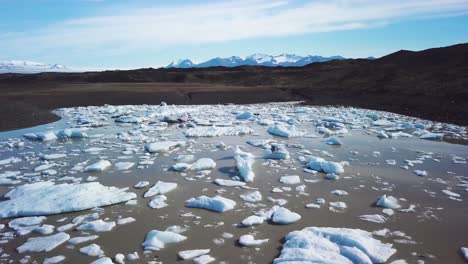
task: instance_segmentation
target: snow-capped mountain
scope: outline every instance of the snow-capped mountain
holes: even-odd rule
[[[37,62],[27,61],[22,61],[8,60],[6,61],[0,61],[0,73],[27,73],[50,72],[68,72],[72,70],[63,65],[59,64],[49,64]]]
[[[267,55],[268,54],[254,54],[244,58],[233,56],[226,58],[214,58],[204,62],[196,64],[187,59],[181,60],[178,62],[173,62],[165,68],[192,68],[213,67],[218,66],[229,67],[233,67],[245,65],[254,65],[275,67],[278,66],[303,66],[312,63],[319,62],[323,62],[336,59],[340,60],[346,58],[339,56],[326,57],[309,55],[307,56],[300,56],[293,54]]]

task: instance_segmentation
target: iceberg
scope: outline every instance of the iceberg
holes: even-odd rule
[[[214,182],[215,183],[218,185],[222,186],[231,187],[245,186],[246,184],[245,182],[230,180],[219,179],[215,179]]]
[[[317,171],[322,171],[328,174],[334,173],[335,174],[340,174],[344,172],[344,169],[342,164],[336,162],[330,161],[326,161],[325,159],[318,157],[310,157],[307,164],[306,165],[307,168]]]
[[[189,250],[179,251],[178,254],[179,257],[184,260],[191,259],[198,257],[202,255],[206,255],[206,254],[210,253],[210,249],[196,249],[194,250]]]
[[[166,244],[174,243],[178,243],[187,239],[188,238],[184,236],[170,231],[165,231],[151,230],[147,235],[144,242],[142,244],[145,250],[159,250],[165,247]]]
[[[144,197],[147,198],[155,195],[168,193],[169,192],[177,188],[178,184],[169,182],[158,181],[156,184],[145,192]]]
[[[392,196],[382,195],[376,203],[376,206],[382,207],[390,209],[397,209],[401,207],[396,198]]]
[[[270,134],[282,137],[290,138],[291,137],[300,137],[304,135],[304,132],[300,131],[297,130],[295,125],[276,125],[268,128],[268,133],[270,133]]]
[[[71,237],[67,234],[62,232],[53,235],[42,237],[34,237],[30,238],[22,245],[17,248],[18,253],[35,252],[49,252],[65,242]]]
[[[220,212],[224,212],[232,209],[235,207],[236,203],[235,201],[228,199],[218,195],[219,196],[212,197],[212,198],[205,196],[200,196],[196,198],[189,198],[191,199],[185,201],[185,206],[189,207],[206,209],[211,211]]]
[[[270,148],[265,149],[264,154],[264,158],[269,159],[282,160],[286,160],[290,159],[290,155],[288,150],[282,145],[278,144],[272,144],[271,143]]]
[[[150,143],[145,145],[145,150],[150,153],[158,153],[167,152],[177,147],[182,147],[187,145],[189,143],[186,141],[163,141],[161,142],[156,142]]]
[[[245,182],[253,182],[255,175],[252,168],[254,161],[254,156],[250,153],[242,151],[238,146],[235,153],[236,154],[234,158],[236,163],[236,166],[240,176],[244,179]]]
[[[291,185],[300,184],[301,180],[299,176],[297,175],[289,175],[287,176],[283,176],[280,178],[280,182],[284,184],[287,184]]]
[[[249,235],[244,235],[239,238],[239,244],[246,247],[254,247],[259,246],[269,241],[269,239],[255,239],[253,235],[247,234]]]
[[[103,171],[107,169],[111,166],[111,163],[107,160],[99,160],[99,161],[95,163],[84,168],[84,171],[87,172],[99,172]]]
[[[301,217],[300,215],[287,209],[283,207],[280,207],[274,211],[270,220],[274,223],[283,225],[288,224],[290,224],[298,221],[302,218]]]

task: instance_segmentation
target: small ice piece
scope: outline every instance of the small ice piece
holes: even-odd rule
[[[236,166],[240,176],[244,179],[245,182],[252,182],[255,176],[255,175],[252,168],[254,161],[254,156],[250,153],[242,151],[238,146],[235,152],[235,154],[236,154],[234,158],[236,163]]]
[[[432,140],[439,140],[443,138],[444,134],[439,133],[435,133],[427,132],[425,133],[420,136],[421,139]]]
[[[41,156],[42,159],[50,161],[48,160],[54,160],[63,158],[67,157],[67,154],[61,153],[56,153],[52,154],[46,154]]]
[[[248,111],[245,112],[236,116],[236,119],[240,120],[244,120],[253,118],[254,116],[252,112]]]
[[[379,223],[385,223],[386,219],[384,216],[378,214],[375,214],[371,215],[361,215],[360,214],[359,219],[370,222]]]
[[[245,182],[230,180],[219,179],[215,179],[214,182],[218,185],[222,186],[231,187],[245,186],[246,184]]]
[[[444,189],[443,191],[442,189],[442,192],[449,196],[454,197],[461,197],[461,195],[457,193],[453,192],[449,190]]]
[[[240,195],[240,198],[245,201],[248,202],[254,203],[262,200],[262,196],[260,192],[258,191],[253,191],[255,192],[251,192]]]
[[[46,224],[35,228],[33,231],[34,232],[43,235],[48,235],[53,233],[55,229],[56,228],[52,225],[48,225]]]
[[[56,256],[48,258],[44,258],[43,264],[56,264],[61,262],[65,260],[66,258],[66,257],[62,255],[57,255],[59,256]]]
[[[292,212],[286,208],[282,207],[280,207],[274,211],[271,219],[273,223],[285,225],[283,224],[290,224],[298,221],[302,218],[301,217],[300,215],[294,212]]]
[[[140,181],[134,185],[134,188],[141,189],[139,188],[143,188],[149,185],[149,182],[147,181]]]
[[[178,162],[183,163],[187,163],[191,162],[195,160],[195,156],[193,155],[179,155],[174,159]]]
[[[304,132],[300,131],[297,130],[295,125],[276,125],[268,128],[268,133],[270,133],[270,134],[282,137],[290,138],[291,137],[300,137],[304,135]]]
[[[52,131],[48,131],[46,132],[38,133],[36,134],[37,140],[44,141],[49,141],[57,139],[57,138],[56,134]]]
[[[329,173],[340,174],[344,172],[344,169],[342,164],[335,162],[330,161],[326,161],[325,159],[318,157],[310,157],[306,166],[310,169],[317,171],[322,171],[328,174]]]
[[[106,232],[110,231],[114,228],[116,224],[114,221],[108,222],[103,221],[102,219],[98,219],[90,222],[85,223],[77,227],[76,229],[80,231],[87,231],[102,232]]]
[[[65,129],[56,133],[57,137],[60,138],[64,139],[71,138],[86,138],[88,137],[87,133],[86,133],[83,131],[72,129]]]
[[[329,205],[334,208],[341,209],[346,209],[347,207],[346,203],[342,202],[329,202]]]
[[[36,182],[38,183],[27,184],[19,186],[8,192],[4,197],[10,199],[0,202],[0,218],[16,217],[21,216],[46,215],[78,211],[125,202],[132,199],[137,198],[135,193],[126,192],[126,188],[120,189],[113,187],[106,187],[97,182],[93,182],[78,184],[55,184],[52,182]]]
[[[382,195],[376,203],[376,206],[382,207],[390,209],[397,209],[401,207],[396,198],[392,196]]]
[[[274,264],[287,263],[364,263],[370,264],[373,263],[385,263],[396,251],[391,244],[385,244],[373,238],[371,233],[358,229],[319,227],[308,227],[301,230],[291,232],[285,237],[286,241],[283,246],[280,256],[273,261]]]
[[[179,172],[184,172],[190,169],[192,165],[187,163],[177,163],[171,166],[172,171],[173,170]]]
[[[285,145],[277,144],[271,144],[269,148],[265,149],[264,154],[264,158],[267,159],[283,160],[287,160],[290,159],[290,155],[288,150],[283,146]]]
[[[338,196],[344,196],[348,195],[348,192],[347,192],[343,190],[335,190],[330,193]]]
[[[342,145],[342,143],[338,138],[334,137],[328,137],[330,138],[323,139],[322,142],[329,145]]]
[[[270,240],[268,239],[260,239],[256,240],[253,235],[248,234],[246,235],[244,235],[239,238],[239,244],[246,247],[256,247],[268,242]]]
[[[414,173],[418,176],[423,177],[428,175],[426,171],[422,170],[414,170]]]
[[[111,258],[107,257],[104,257],[100,258],[90,263],[91,264],[114,264],[114,263]]]
[[[465,260],[468,261],[468,248],[466,247],[461,247],[460,249]]]
[[[136,219],[132,217],[128,217],[124,218],[121,218],[116,221],[116,224],[119,225],[123,225],[131,223],[136,221]]]
[[[178,184],[169,182],[158,181],[154,186],[149,189],[148,190],[144,195],[145,198],[147,198],[155,195],[168,193],[169,192],[177,188]]]
[[[190,170],[198,171],[205,170],[210,170],[215,168],[216,166],[216,165],[215,161],[209,158],[201,158],[191,165]]]
[[[155,209],[160,209],[165,207],[169,204],[166,203],[167,197],[164,195],[156,195],[149,203],[148,205],[152,208]]]
[[[9,157],[11,158],[5,158],[7,159],[0,160],[0,166],[21,162],[21,159],[19,158],[13,157]]]
[[[121,264],[125,264],[125,256],[123,254],[117,253],[119,254],[116,254],[114,258],[116,263]]]
[[[94,235],[90,235],[92,236],[75,237],[68,240],[68,243],[75,245],[78,244],[83,243],[97,239],[100,236]]]
[[[198,257],[202,255],[206,255],[206,254],[210,253],[210,249],[196,249],[194,250],[189,250],[179,251],[178,254],[179,257],[184,260],[191,259]]]
[[[28,239],[25,243],[17,248],[18,253],[33,252],[48,252],[54,249],[68,240],[71,237],[67,234],[62,232],[53,235],[41,237],[32,237]]]
[[[141,245],[143,246],[145,250],[159,250],[165,247],[166,244],[175,243],[177,243],[183,241],[187,239],[188,238],[184,236],[170,231],[165,231],[151,230],[147,235],[143,244]]]
[[[100,256],[104,254],[104,252],[99,245],[95,244],[92,244],[90,245],[79,249],[80,253],[90,256],[96,257]]]
[[[161,141],[163,142],[158,142],[150,143],[145,145],[145,150],[150,153],[158,153],[167,152],[175,148],[180,147],[186,146],[188,144],[187,141]]]
[[[187,207],[200,208],[209,210],[217,212],[224,212],[232,209],[235,207],[236,203],[235,201],[228,199],[218,195],[219,196],[212,197],[212,198],[205,196],[200,196],[196,198],[189,198],[191,199],[185,201],[185,206]]]
[[[132,162],[118,162],[114,164],[114,165],[116,169],[121,171],[124,170],[128,170],[134,166],[136,164]]]
[[[99,160],[99,161],[95,163],[84,168],[84,171],[87,172],[99,172],[103,171],[107,169],[111,166],[111,163],[107,160]]]
[[[207,264],[212,262],[215,261],[215,258],[211,257],[212,256],[205,254],[207,255],[203,255],[193,259],[194,264]]]
[[[265,220],[265,218],[260,216],[253,215],[251,216],[250,216],[241,221],[241,223],[242,225],[247,227],[250,226],[262,224]]]
[[[288,176],[283,176],[280,178],[280,182],[284,184],[294,185],[296,184],[300,184],[301,182],[301,180],[299,176],[297,175],[286,175]]]
[[[274,142],[274,140],[268,139],[250,139],[252,140],[248,140],[247,143],[248,144],[255,147],[262,147],[273,142]]]

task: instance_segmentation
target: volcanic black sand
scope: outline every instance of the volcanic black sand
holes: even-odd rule
[[[32,126],[54,121],[58,119],[50,110],[63,107],[111,104],[158,104],[162,101],[178,104],[253,103],[303,100],[305,104],[324,105],[342,105],[384,110],[439,121],[468,126],[468,44],[458,44],[450,47],[431,49],[418,52],[406,51],[399,51],[376,60],[353,59],[312,64],[302,67],[279,67],[275,68],[250,66],[230,68],[219,67],[182,69],[143,69],[127,71],[116,71],[72,73],[0,74],[0,130],[8,130]]]

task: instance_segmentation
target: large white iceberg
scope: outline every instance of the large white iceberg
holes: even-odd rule
[[[364,263],[369,264],[386,262],[396,251],[391,244],[385,244],[378,240],[373,238],[371,233],[360,229],[337,228],[319,227],[308,227],[298,231],[290,232],[287,236],[280,256],[274,260],[274,264],[283,263],[321,263],[325,264],[352,263]]]
[[[244,179],[245,182],[252,182],[255,176],[255,175],[252,168],[254,161],[254,156],[250,153],[242,151],[238,146],[235,153],[236,154],[234,158],[236,163],[236,166],[240,176]]]
[[[3,196],[9,199],[0,203],[0,218],[16,217],[21,216],[47,215],[85,210],[97,207],[110,205],[124,202],[136,198],[136,193],[127,192],[127,188],[120,189],[115,187],[110,187],[104,186],[97,182],[93,182],[78,184],[70,184],[66,183],[58,184],[48,182],[40,182],[18,186]]]

